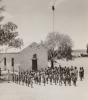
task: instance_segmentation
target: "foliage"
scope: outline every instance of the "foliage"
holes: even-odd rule
[[[87,49],[86,51],[88,55],[88,43],[86,47]]]
[[[1,0],[0,1],[0,23],[3,19],[5,17],[1,15],[2,11],[6,10],[4,8],[4,6],[2,6],[1,2],[3,1]]]
[[[0,32],[0,45],[3,46],[4,45],[8,47],[21,48],[21,47],[23,44],[23,40],[19,38],[18,37],[18,36],[17,27],[18,29],[17,25],[13,24],[15,23],[9,22],[3,25],[1,25]]]
[[[15,39],[14,39],[9,43],[9,47],[21,48],[21,47],[23,44],[23,40],[19,38]]]
[[[71,57],[72,47],[73,46],[71,38],[67,35],[61,34],[57,32],[58,33],[49,33],[45,41],[45,45],[47,46],[48,50],[48,58],[51,59],[56,57],[60,58],[64,58],[71,59],[72,55]]]

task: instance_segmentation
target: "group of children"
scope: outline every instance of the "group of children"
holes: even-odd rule
[[[82,67],[80,67],[78,71],[77,67],[72,67],[74,66],[68,67],[62,67],[60,64],[59,67],[50,68],[50,67],[36,71],[25,71],[19,72],[19,73],[18,75],[14,74],[13,77],[13,82],[17,83],[18,84],[22,84],[22,85],[26,84],[26,86],[31,86],[32,88],[34,83],[35,84],[39,85],[44,84],[44,86],[47,84],[54,85],[52,84],[58,85],[58,83],[61,87],[64,83],[65,87],[67,85],[71,86],[72,85],[76,86],[76,85],[78,78],[79,77],[81,81],[83,80],[84,76],[84,68]]]

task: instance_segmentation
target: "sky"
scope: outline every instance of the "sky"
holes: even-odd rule
[[[30,43],[35,42],[40,42],[41,40],[45,40],[46,37],[48,33],[52,32],[52,13],[51,6],[53,2],[53,0],[3,0],[3,3],[5,6],[6,11],[3,13],[5,17],[3,21],[4,22],[12,21],[16,24],[18,25],[18,29],[20,37],[23,39],[24,43],[24,47],[28,46]],[[88,42],[88,27],[87,29],[88,23],[88,0],[56,0],[55,9],[55,29],[53,29],[57,32],[63,33],[69,35],[73,41],[73,49],[85,49]]]

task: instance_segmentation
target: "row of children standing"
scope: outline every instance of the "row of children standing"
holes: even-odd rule
[[[53,85],[53,84],[57,85],[58,83],[61,87],[64,83],[65,87],[67,85],[71,86],[72,85],[76,86],[76,85],[78,78],[79,77],[81,81],[83,80],[84,76],[84,69],[85,68],[81,67],[80,68],[78,71],[77,67],[72,67],[74,66],[68,67],[62,67],[60,64],[59,67],[49,68],[50,67],[36,71],[29,71],[31,72],[27,71],[19,72],[19,73],[18,75],[14,74],[13,79],[14,82],[20,84],[24,85],[25,83],[27,87],[28,86],[34,87],[33,86],[33,84],[40,84],[38,85],[44,84],[44,86],[47,84]]]

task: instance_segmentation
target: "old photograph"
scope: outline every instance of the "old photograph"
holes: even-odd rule
[[[0,100],[88,100],[88,32],[88,0],[0,0]]]

